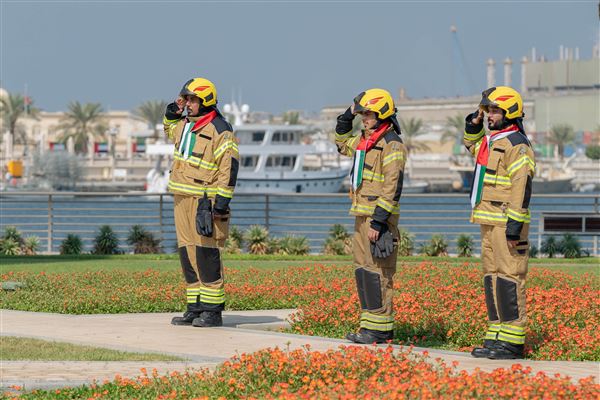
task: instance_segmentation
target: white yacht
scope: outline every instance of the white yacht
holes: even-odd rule
[[[344,179],[349,175],[351,164],[341,162],[335,145],[321,140],[314,140],[314,130],[307,126],[299,125],[245,124],[234,126],[234,133],[239,144],[240,164],[236,189],[236,193],[336,193],[341,190]],[[160,160],[156,167],[148,172],[146,190],[150,193],[159,193],[166,192],[169,178],[169,172],[160,168]],[[173,152],[173,145],[161,143],[147,146],[147,154],[169,157]]]
[[[314,132],[309,126],[299,125],[243,124],[238,126],[234,126],[234,133],[239,144],[240,162],[236,192],[241,193],[335,193],[340,191],[343,182],[349,173],[350,165],[337,162],[337,150],[333,144],[324,150],[321,143],[314,143],[311,136]]]

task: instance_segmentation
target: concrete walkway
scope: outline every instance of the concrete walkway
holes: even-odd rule
[[[275,330],[289,326],[286,321],[292,310],[231,311],[224,313],[224,326],[219,328],[199,328],[170,325],[170,319],[177,314],[166,313],[99,315],[68,315],[0,310],[0,334],[6,336],[20,336],[74,343],[118,350],[176,355],[190,360],[185,362],[140,361],[136,362],[0,361],[0,387],[5,389],[13,385],[23,386],[28,390],[36,388],[52,388],[79,385],[107,379],[111,380],[118,374],[124,377],[134,377],[140,375],[140,369],[145,368],[150,372],[154,367],[161,373],[172,371],[183,371],[187,368],[212,368],[236,354],[249,353],[270,347],[297,349],[309,343],[312,350],[322,351],[350,344],[344,340],[280,333]],[[531,367],[534,372],[542,371],[551,376],[557,373],[577,380],[584,377],[593,376],[600,382],[600,362],[579,362],[518,360],[519,364]],[[432,360],[439,357],[447,363],[458,362],[458,369],[472,371],[476,368],[486,371],[491,371],[497,368],[508,368],[516,362],[472,358],[468,353],[419,348],[414,348],[415,352],[428,351]]]

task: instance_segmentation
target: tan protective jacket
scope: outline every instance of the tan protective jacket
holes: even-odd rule
[[[238,147],[234,137],[231,126],[221,115],[217,115],[212,121],[202,128],[194,132],[196,136],[196,141],[190,156],[186,159],[179,149],[185,126],[189,122],[194,123],[198,118],[191,117],[179,119],[170,119],[164,118],[164,130],[168,138],[175,143],[174,158],[167,190],[174,193],[193,196],[202,196],[206,193],[209,198],[213,200],[215,209],[227,210],[236,184],[239,167],[239,156]]]
[[[472,211],[471,222],[486,225],[507,226],[507,238],[517,240],[524,223],[530,223],[529,205],[532,191],[532,184],[535,168],[534,152],[527,138],[521,132],[515,132],[504,138],[491,142],[488,163],[483,183],[482,200]],[[475,125],[471,124],[469,115],[466,124],[464,138],[464,145],[476,158],[485,132],[482,123]]]
[[[399,214],[399,200],[402,190],[404,171],[404,167],[406,160],[406,149],[398,134],[391,128],[382,135],[372,148],[365,155],[362,183],[355,192],[351,191],[352,206],[350,210],[350,215],[363,215],[370,216],[378,222],[385,223],[391,214]],[[351,136],[351,132],[341,134],[337,131],[335,140],[339,153],[349,157],[353,157],[362,135]]]

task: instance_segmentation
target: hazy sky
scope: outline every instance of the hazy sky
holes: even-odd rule
[[[70,101],[99,102],[108,110],[130,110],[146,99],[173,99],[187,79],[196,76],[208,77],[217,85],[221,104],[230,101],[233,91],[242,91],[243,99],[252,109],[278,113],[287,109],[317,111],[324,105],[349,103],[356,94],[369,87],[384,87],[396,94],[401,86],[411,98],[479,93],[486,84],[485,61],[491,57],[497,61],[497,83],[502,81],[502,60],[509,56],[515,61],[513,83],[519,85],[519,60],[535,46],[538,54],[557,59],[559,45],[580,48],[581,59],[591,57],[592,47],[598,39],[598,1],[531,2],[501,1],[487,3],[467,1],[257,1],[54,1],[0,0],[1,22],[1,58],[0,85],[11,92],[23,92],[25,86],[39,108],[49,111],[64,110]],[[454,24],[458,29],[458,38],[464,52],[465,64],[448,28]]]

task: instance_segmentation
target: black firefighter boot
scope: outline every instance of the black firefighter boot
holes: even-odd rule
[[[187,303],[187,310],[182,317],[174,317],[171,322],[171,324],[176,325],[184,325],[191,326],[194,319],[199,317],[202,311],[202,309],[198,303]]]
[[[471,355],[476,358],[485,358],[489,357],[491,350],[495,348],[497,344],[497,340],[492,340],[486,339],[483,343],[483,347],[477,347],[472,350]]]
[[[364,344],[385,343],[393,339],[393,331],[380,331],[361,328],[358,333],[350,333],[346,335],[346,339],[351,341],[355,343]]]
[[[199,317],[201,313],[197,312],[191,311],[186,311],[183,315],[182,317],[175,317],[171,320],[171,324],[174,325],[185,325],[189,326],[192,325],[193,320]]]
[[[497,341],[496,345],[490,352],[488,356],[489,359],[520,359],[524,358],[524,345],[520,345],[512,344],[508,342],[504,341]]]
[[[219,327],[223,325],[222,317],[222,313],[219,311],[203,311],[200,316],[194,319],[192,323],[193,327]]]

